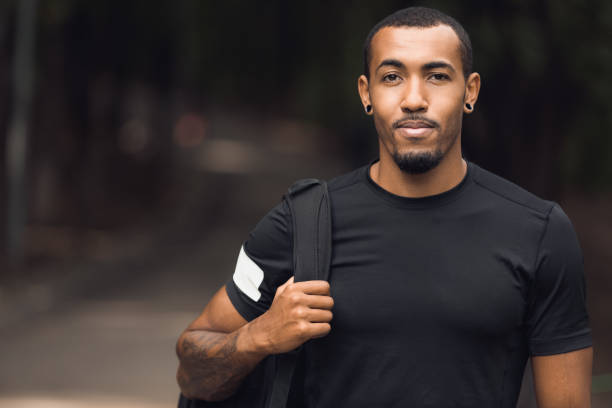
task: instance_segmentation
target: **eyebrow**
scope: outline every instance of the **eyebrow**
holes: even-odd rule
[[[376,71],[385,66],[392,66],[401,69],[403,69],[405,66],[402,62],[396,59],[385,59],[380,63],[376,69]]]
[[[435,61],[424,64],[422,68],[424,70],[428,70],[441,68],[445,68],[449,70],[454,73],[455,73],[455,71],[454,67],[450,64],[446,62],[442,61]]]
[[[427,63],[422,66],[422,70],[429,70],[441,68],[445,68],[449,70],[454,73],[457,72],[452,65],[446,62],[442,61],[433,61],[428,63]],[[406,66],[400,61],[396,59],[385,59],[380,63],[376,69],[376,71],[385,66],[392,66],[402,70]]]

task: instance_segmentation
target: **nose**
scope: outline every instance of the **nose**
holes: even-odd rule
[[[422,112],[427,110],[428,104],[427,96],[425,93],[424,85],[421,79],[417,77],[412,77],[407,84],[401,106],[402,111],[407,112]]]

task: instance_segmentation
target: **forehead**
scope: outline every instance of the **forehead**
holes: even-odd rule
[[[371,66],[374,70],[384,59],[396,59],[407,65],[416,63],[421,64],[431,61],[447,61],[457,68],[461,68],[460,42],[458,36],[450,26],[444,25],[424,28],[418,27],[385,27],[376,33],[371,42]]]

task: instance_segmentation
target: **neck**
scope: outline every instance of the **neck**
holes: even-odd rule
[[[466,162],[462,159],[460,149],[454,152],[452,148],[436,167],[422,174],[409,174],[402,171],[396,164],[391,156],[381,154],[379,161],[370,167],[370,176],[374,182],[387,191],[396,195],[405,197],[418,198],[439,194],[449,190],[459,184],[466,174],[467,168]]]

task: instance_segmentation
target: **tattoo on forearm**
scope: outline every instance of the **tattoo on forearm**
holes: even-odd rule
[[[177,353],[181,362],[177,376],[177,380],[183,390],[189,390],[194,394],[199,394],[195,390],[207,390],[210,399],[223,399],[232,394],[240,384],[242,380],[254,367],[256,361],[236,355],[237,347],[238,333],[227,334],[203,331],[193,331],[186,334],[177,345]]]

